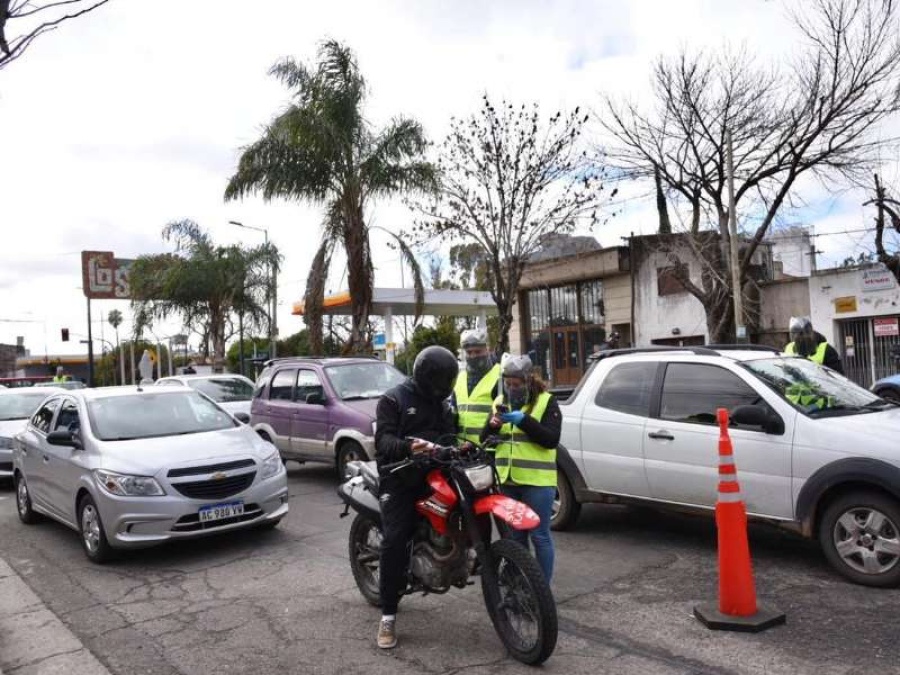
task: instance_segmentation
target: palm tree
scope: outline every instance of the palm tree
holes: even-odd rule
[[[114,309],[108,313],[107,321],[114,329],[116,337],[116,352],[122,364],[122,376],[123,380],[122,384],[125,384],[124,379],[124,361],[122,357],[120,349],[118,327],[123,323],[123,316],[120,310]],[[116,381],[115,372],[116,374],[115,362],[113,365],[113,381]]]
[[[409,118],[395,118],[386,128],[374,131],[362,115],[367,89],[351,50],[335,41],[323,42],[314,69],[288,58],[274,65],[270,72],[292,91],[292,100],[285,111],[275,117],[258,141],[243,149],[238,166],[225,191],[226,202],[259,192],[266,201],[278,198],[310,202],[325,206],[321,242],[308,276],[305,297],[305,317],[310,329],[310,347],[315,354],[322,348],[322,306],[325,284],[333,252],[338,245],[346,251],[352,322],[347,352],[361,351],[365,346],[365,331],[371,307],[374,271],[365,212],[370,200],[410,192],[435,190],[437,169],[423,157],[427,145],[422,125]],[[396,236],[397,247],[408,262],[415,261],[412,251]]]
[[[187,326],[201,326],[212,342],[214,360],[220,364],[224,362],[227,332],[236,315],[252,330],[261,330],[268,318],[265,297],[269,282],[268,265],[277,268],[280,257],[271,243],[251,248],[216,245],[206,231],[191,220],[172,222],[163,229],[163,238],[175,244],[175,253],[139,257],[130,270],[130,283],[135,314],[136,330],[148,325],[156,318],[164,319],[172,315],[180,315]]]

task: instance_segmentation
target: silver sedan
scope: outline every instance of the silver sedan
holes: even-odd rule
[[[286,474],[276,448],[200,393],[186,388],[121,387],[67,391],[48,398],[14,440],[13,465],[18,514],[23,523],[31,524],[43,514],[79,531],[86,556],[94,562],[105,562],[116,548],[139,548],[167,541],[256,526],[273,527],[289,512]]]

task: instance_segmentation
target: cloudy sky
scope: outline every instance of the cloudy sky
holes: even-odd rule
[[[4,236],[0,259],[0,343],[23,334],[33,353],[79,352],[76,340],[86,332],[85,301],[80,288],[80,250],[112,250],[120,258],[165,250],[159,232],[168,221],[190,217],[208,229],[218,241],[260,243],[263,234],[228,226],[229,219],[264,228],[286,256],[279,284],[279,324],[283,335],[301,329],[302,319],[290,315],[291,303],[302,296],[308,266],[316,247],[320,216],[316,206],[256,200],[225,204],[221,196],[241,147],[258,137],[261,127],[286,102],[285,91],[265,71],[284,55],[310,61],[323,37],[343,40],[355,50],[372,92],[367,114],[376,125],[399,113],[417,117],[436,141],[446,132],[450,116],[474,112],[484,91],[518,101],[537,100],[548,110],[577,105],[597,108],[602,93],[641,99],[648,89],[650,65],[659,54],[742,43],[766,59],[779,59],[791,49],[784,7],[778,1],[654,0],[401,0],[309,2],[286,0],[113,0],[107,6],[40,39],[24,57],[0,73],[0,211]],[[827,236],[823,233],[858,229],[868,224],[859,195],[817,196],[808,217],[816,226],[820,265],[829,265],[869,245],[865,235]],[[593,232],[604,245],[619,244],[621,235],[653,229],[652,204],[628,204],[612,223]],[[397,255],[375,234],[377,285],[400,286]],[[412,217],[400,204],[377,204],[371,216],[378,225],[400,231]],[[95,327],[111,308],[129,311],[126,303],[94,302]],[[342,286],[342,262],[333,269],[332,288]],[[65,326],[73,333],[73,343],[61,343],[58,330]],[[174,333],[178,327],[165,325],[158,333]]]

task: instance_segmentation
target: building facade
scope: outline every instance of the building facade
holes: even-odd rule
[[[580,246],[573,254],[557,246],[556,257],[540,257],[528,265],[521,281],[517,302],[513,309],[514,320],[510,332],[510,345],[513,352],[529,354],[543,375],[555,386],[576,384],[586,369],[588,356],[602,346],[611,331],[619,331],[621,347],[632,343],[631,318],[631,279],[629,265],[629,250],[624,247],[601,249],[594,240],[595,247]]]
[[[880,264],[867,267],[827,270],[816,273],[809,280],[810,315],[814,328],[825,336],[841,355],[846,375],[861,386],[868,387],[876,380],[899,371],[900,367],[893,357],[893,351],[900,348],[900,288],[891,273]]]

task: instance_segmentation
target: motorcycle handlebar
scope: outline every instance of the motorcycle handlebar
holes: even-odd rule
[[[435,445],[429,452],[417,454],[398,462],[382,465],[380,468],[382,473],[391,473],[413,465],[427,463],[448,464],[454,460],[466,456],[477,455],[479,451],[483,452],[487,447],[493,447],[489,437],[483,446],[472,444],[472,449],[464,451],[460,448],[452,445]]]

